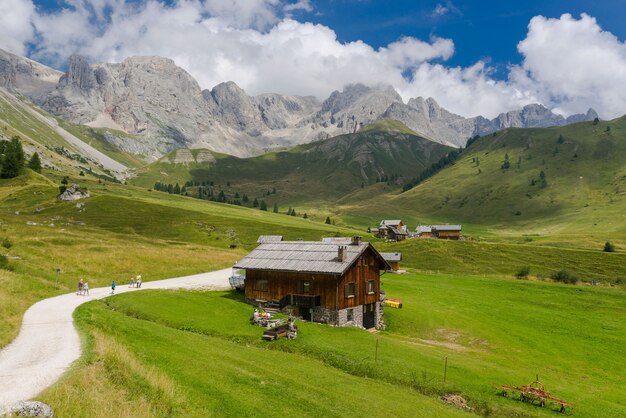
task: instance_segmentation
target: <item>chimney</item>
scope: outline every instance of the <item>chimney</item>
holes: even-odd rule
[[[360,236],[353,236],[351,240],[351,245],[359,245],[361,243],[362,237]]]
[[[342,263],[345,262],[347,254],[346,255],[347,249],[345,246],[338,246],[338,254],[337,261]]]

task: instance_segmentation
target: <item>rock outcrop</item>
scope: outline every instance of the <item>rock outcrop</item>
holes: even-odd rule
[[[31,60],[5,51],[0,48],[0,86],[14,93],[19,93],[35,99],[45,95],[54,90],[59,80],[63,73]]]
[[[37,401],[21,401],[9,407],[7,413],[9,416],[24,417],[53,418],[54,417],[54,413],[51,407],[43,402]],[[0,410],[0,415],[4,412]]]
[[[87,189],[82,188],[77,184],[73,184],[65,189],[58,197],[59,200],[64,201],[73,201],[90,197],[90,194]]]
[[[0,83],[12,86],[20,85],[25,94],[30,91],[32,99],[49,112],[72,122],[124,132],[128,135],[111,132],[104,135],[105,140],[119,149],[151,159],[157,159],[173,150],[184,148],[205,148],[238,156],[250,156],[272,149],[292,146],[354,131],[380,119],[396,119],[426,138],[446,145],[463,146],[471,136],[487,134],[507,127],[537,127],[556,126],[596,118],[597,114],[591,109],[585,114],[565,118],[540,105],[528,105],[522,109],[504,113],[491,120],[481,117],[466,118],[447,111],[432,98],[413,97],[406,104],[392,86],[382,85],[370,87],[360,84],[347,85],[342,91],[334,91],[323,103],[312,97],[288,96],[276,94],[249,95],[233,82],[224,82],[209,90],[202,90],[194,78],[170,59],[158,57],[131,57],[118,64],[89,64],[84,57],[74,56],[70,59],[67,72],[62,76],[31,61],[31,70],[24,69],[24,74],[41,74],[29,78],[32,88],[23,87],[28,83],[16,81],[15,71],[27,64],[5,64],[0,53]],[[43,89],[43,82],[31,80],[52,80],[57,77],[58,83],[52,92],[48,82]]]

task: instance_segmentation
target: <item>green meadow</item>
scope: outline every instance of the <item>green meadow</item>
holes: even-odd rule
[[[461,275],[412,274],[383,276],[383,286],[389,296],[403,300],[403,309],[385,309],[386,330],[376,334],[353,328],[339,328],[300,322],[297,340],[261,341],[262,329],[249,324],[251,309],[237,292],[178,292],[152,291],[115,297],[81,306],[75,316],[87,342],[87,353],[68,375],[42,395],[41,399],[59,407],[63,416],[96,416],[102,403],[97,397],[115,398],[109,416],[117,416],[138,404],[146,416],[165,415],[202,416],[207,413],[220,416],[275,414],[290,416],[336,416],[367,413],[376,416],[455,416],[460,411],[442,402],[440,396],[452,393],[464,396],[475,414],[486,416],[549,416],[558,412],[558,406],[539,407],[501,396],[497,384],[523,385],[538,377],[553,395],[574,404],[567,416],[596,417],[618,416],[626,406],[622,389],[626,381],[626,362],[621,353],[626,340],[626,296],[623,290]],[[443,378],[445,358],[448,362],[446,383]],[[150,380],[151,374],[162,378]]]

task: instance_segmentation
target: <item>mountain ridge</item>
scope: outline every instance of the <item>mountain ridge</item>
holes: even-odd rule
[[[160,57],[130,57],[119,63],[90,64],[85,57],[71,56],[66,74],[50,73],[45,85],[35,91],[17,86],[14,90],[26,95],[45,110],[70,122],[123,131],[136,136],[134,141],[111,137],[112,144],[124,151],[145,156],[149,160],[155,160],[173,150],[181,148],[206,148],[238,156],[258,155],[269,150],[289,147],[356,131],[371,123],[384,119],[397,119],[426,139],[452,146],[464,146],[469,138],[510,127],[535,127],[558,126],[577,121],[594,119],[598,115],[591,109],[586,113],[565,118],[540,105],[527,105],[523,109],[506,112],[491,120],[480,116],[468,118],[446,111],[432,98],[413,97],[406,104],[395,89],[388,85],[366,86],[362,84],[350,84],[321,102],[314,97],[265,94],[250,96],[231,80],[202,91],[195,79],[171,59]],[[7,65],[2,66],[0,60],[0,81],[9,73]],[[51,89],[51,82],[58,76],[58,83]]]

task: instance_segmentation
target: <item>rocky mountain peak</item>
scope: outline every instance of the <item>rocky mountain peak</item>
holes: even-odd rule
[[[65,75],[61,77],[60,82],[59,80],[60,85],[67,85],[76,87],[81,90],[86,91],[95,88],[97,85],[96,77],[86,57],[78,55],[72,55],[69,60],[68,69]]]
[[[34,99],[47,94],[51,91],[55,89],[56,85],[63,73],[24,57],[22,57],[0,49],[0,86],[12,92],[18,92]]]

